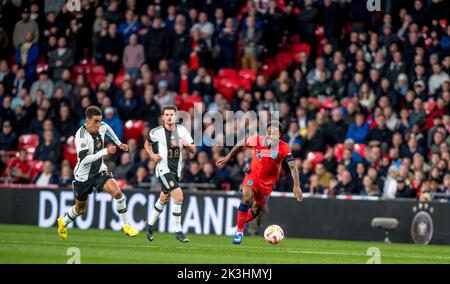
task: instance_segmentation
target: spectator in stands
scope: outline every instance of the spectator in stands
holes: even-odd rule
[[[50,185],[58,185],[59,183],[58,176],[54,173],[53,169],[53,165],[51,161],[45,161],[43,165],[43,171],[37,174],[35,178],[33,179],[31,183],[36,185],[38,187],[46,187]]]
[[[151,27],[149,27],[147,32],[143,38],[143,44],[147,63],[151,71],[157,70],[159,62],[161,59],[167,56],[168,46],[168,33],[166,29],[162,25],[162,21],[160,17],[155,17],[157,18],[153,19]]]
[[[202,12],[201,12],[198,17],[198,22],[194,24],[191,28],[191,32],[198,29],[200,32],[201,38],[209,45],[207,46],[212,46],[212,36],[214,31],[214,27],[212,23],[208,21],[208,17],[206,13]]]
[[[357,195],[359,194],[361,189],[356,187],[356,185],[352,178],[352,176],[350,172],[345,170],[342,174],[341,180],[340,180],[337,184],[332,190],[333,194],[336,195],[342,194],[351,195]]]
[[[138,41],[138,37],[136,34],[132,34],[129,39],[129,44],[125,48],[123,53],[123,57],[122,59],[125,70],[127,74],[131,75],[131,77],[135,79],[139,77],[140,73],[139,69],[145,61],[144,49],[142,45]]]
[[[125,90],[123,98],[120,98],[117,104],[120,117],[123,121],[128,121],[128,120],[136,118],[136,116],[138,108],[138,101],[135,96],[134,92],[131,88],[126,90]]]
[[[156,95],[155,100],[157,101],[161,108],[166,105],[174,105],[175,103],[175,98],[173,93],[168,90],[169,85],[168,85],[167,81],[163,80],[158,83],[158,92]]]
[[[221,186],[219,178],[214,167],[212,163],[208,162],[203,165],[202,169],[203,177],[203,181],[201,182],[206,183],[214,185],[211,187],[206,188],[206,190],[214,190],[221,189]]]
[[[133,185],[138,186],[143,183],[148,183],[149,181],[149,177],[146,169],[144,166],[140,166],[137,170],[135,175],[131,180],[130,185]]]
[[[164,59],[159,62],[159,70],[158,75],[155,76],[154,81],[155,85],[157,85],[162,81],[166,81],[168,85],[168,89],[172,92],[174,87],[175,81],[175,77],[174,73],[170,70],[169,64],[167,60]]]
[[[400,176],[398,177],[397,178],[397,182],[396,197],[407,198],[414,198],[416,197],[416,193],[414,189],[413,191],[406,183],[406,181],[404,177]]]
[[[130,42],[131,38],[132,35],[137,33],[140,28],[140,24],[137,20],[137,18],[133,10],[127,10],[125,14],[125,22],[123,22],[119,25],[118,30],[118,34],[123,37],[123,41],[127,46]]]
[[[130,153],[122,153],[120,157],[120,165],[115,169],[114,173],[114,177],[117,179],[126,179],[130,178],[130,171],[132,167],[131,158],[129,154]]]
[[[54,82],[49,77],[49,75],[47,70],[42,70],[38,75],[38,80],[34,82],[31,86],[30,93],[31,98],[32,97],[33,101],[35,101],[37,96],[37,91],[41,90],[44,94],[44,98],[49,99],[53,98],[54,92]]]
[[[310,44],[312,50],[316,50],[316,38],[315,34],[316,30],[316,24],[317,16],[319,11],[315,6],[313,0],[304,0],[304,7],[302,7],[301,12],[298,18],[299,22],[300,34],[303,42]]]
[[[331,173],[326,170],[323,163],[317,163],[315,168],[315,172],[317,176],[320,186],[324,189],[326,189],[330,187],[330,183],[333,176]]]
[[[45,161],[49,161],[55,165],[59,165],[61,158],[61,145],[60,140],[56,139],[54,133],[50,130],[45,130],[40,140],[38,147],[36,148],[34,160]]]
[[[123,127],[122,122],[119,117],[118,114],[117,116],[113,107],[106,107],[104,111],[104,116],[103,121],[111,127],[116,135],[119,139],[121,141],[123,141]],[[110,141],[112,140],[107,140]]]
[[[27,153],[25,149],[23,149],[19,151],[19,158],[15,158],[8,166],[6,169],[6,177],[13,179],[15,183],[27,183],[30,181],[32,168],[29,163],[27,159]]]
[[[14,114],[14,112],[11,107],[12,105],[12,97],[10,96],[5,96],[3,99],[3,101],[1,110],[0,115],[1,121],[6,121],[15,122],[16,118]]]
[[[36,69],[37,64],[39,57],[40,52],[38,43],[35,40],[35,35],[31,31],[25,33],[23,42],[19,43],[16,49],[16,58],[17,64],[24,68],[25,72],[25,78],[30,81],[35,79]]]
[[[67,39],[64,37],[60,37],[58,40],[58,48],[48,53],[49,61],[49,66],[52,73],[53,80],[58,80],[62,78],[62,73],[63,75],[64,70],[73,68],[74,62],[74,55],[72,50],[67,47]]]
[[[61,170],[61,175],[58,183],[60,187],[65,188],[72,188],[73,176],[73,170],[69,167],[71,166],[63,166]]]
[[[107,73],[117,74],[119,72],[122,55],[123,49],[123,43],[122,39],[117,34],[117,24],[111,23],[108,27],[108,33],[104,36],[99,39],[98,45],[96,49],[97,51],[97,58],[100,63],[104,64]]]
[[[262,38],[262,34],[260,30],[255,28],[255,19],[249,16],[246,20],[247,28],[242,32],[239,40],[241,45],[243,46],[242,63],[243,68],[248,69],[252,69],[257,71],[259,62],[257,61],[261,55],[261,49],[260,45]]]
[[[205,178],[201,168],[200,169],[199,163],[195,160],[194,160],[189,163],[188,169],[184,176],[182,180],[185,183],[193,183],[195,184],[204,182]],[[199,190],[198,186],[191,186],[190,188],[194,190]]]
[[[308,121],[307,129],[307,133],[305,139],[304,153],[315,152],[321,152],[325,151],[325,138],[324,134],[321,129],[319,129],[317,122],[313,120]]]
[[[355,123],[352,123],[349,127],[346,136],[346,138],[352,139],[355,143],[367,143],[367,137],[369,133],[369,128],[366,122],[365,123],[365,118],[364,114],[360,113],[355,116],[357,117],[356,118]]]
[[[221,62],[220,66],[222,66],[225,68],[232,68],[235,64],[236,46],[238,38],[237,32],[234,26],[233,18],[227,18],[225,21],[225,25],[223,29],[219,33],[217,37],[217,45],[219,49]]]
[[[28,7],[26,7],[22,9],[21,16],[21,20],[15,24],[14,32],[13,37],[13,43],[15,48],[18,48],[24,41],[25,40],[24,35],[27,35],[28,38],[30,34],[34,36],[36,41],[40,40],[39,39],[39,27],[37,23],[33,20],[30,19],[30,12]]]
[[[16,134],[17,133],[14,133],[12,129],[12,125],[10,121],[4,121],[2,127],[2,131],[0,134],[0,150],[11,151],[16,150],[17,148],[17,142],[18,138]]]

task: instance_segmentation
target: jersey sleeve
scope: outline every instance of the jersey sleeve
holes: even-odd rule
[[[151,130],[147,138],[147,140],[150,144],[155,143],[157,142],[156,129],[152,129],[154,130]]]

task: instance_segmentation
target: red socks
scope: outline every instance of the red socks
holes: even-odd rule
[[[241,203],[237,212],[237,232],[242,233],[243,233],[244,229],[246,223],[251,221],[256,218],[257,214],[256,216],[251,209],[246,205],[242,203]]]

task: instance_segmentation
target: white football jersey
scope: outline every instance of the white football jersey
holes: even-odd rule
[[[84,125],[79,128],[75,136],[75,143],[77,155],[77,164],[74,171],[74,177],[76,181],[83,182],[95,176],[102,171],[107,171],[107,168],[103,161],[104,156],[108,155],[107,150],[104,146],[104,138],[106,133],[118,147],[121,143],[120,141],[110,126],[103,122],[102,122],[98,132],[91,135]]]
[[[156,176],[158,177],[167,173],[171,173],[180,177],[182,168],[182,157],[181,152],[183,147],[180,141],[184,140],[191,144],[194,142],[188,130],[182,125],[176,125],[176,129],[173,131],[168,131],[162,126],[152,129],[149,134],[149,142],[153,144],[154,142],[157,146],[157,153],[163,158],[156,166]]]

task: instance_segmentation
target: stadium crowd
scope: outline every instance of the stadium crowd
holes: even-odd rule
[[[111,126],[121,140],[127,139],[131,151],[108,158],[106,162],[116,178],[134,186],[158,187],[154,162],[149,160],[143,148],[144,140],[150,129],[158,125],[161,106],[175,103],[180,110],[191,111],[194,103],[204,103],[204,111],[273,110],[280,112],[280,119],[285,127],[284,139],[289,143],[297,160],[303,192],[333,196],[343,194],[377,196],[388,198],[405,197],[426,200],[450,194],[450,47],[449,2],[444,0],[383,1],[382,12],[368,12],[365,0],[345,1],[213,0],[81,0],[81,10],[70,12],[65,0],[1,0],[0,8],[0,174],[16,183],[32,183],[42,187],[52,183],[70,187],[74,164],[66,156],[68,142],[84,121],[84,110],[90,105],[99,105],[104,112],[104,121]],[[191,186],[200,190],[228,189],[238,190],[252,151],[239,152],[231,165],[220,170],[214,166],[215,160],[229,151],[227,147],[202,147],[196,156],[184,155],[186,159],[182,181],[186,183],[208,183],[207,187]],[[292,183],[288,168],[282,167],[277,191],[290,191]],[[19,138],[27,134],[38,134],[39,140],[32,149],[20,147]],[[145,121],[138,135],[131,138],[126,133],[128,121]],[[32,171],[36,161],[42,161],[42,170],[37,174]],[[248,80],[240,80],[244,73]]]

